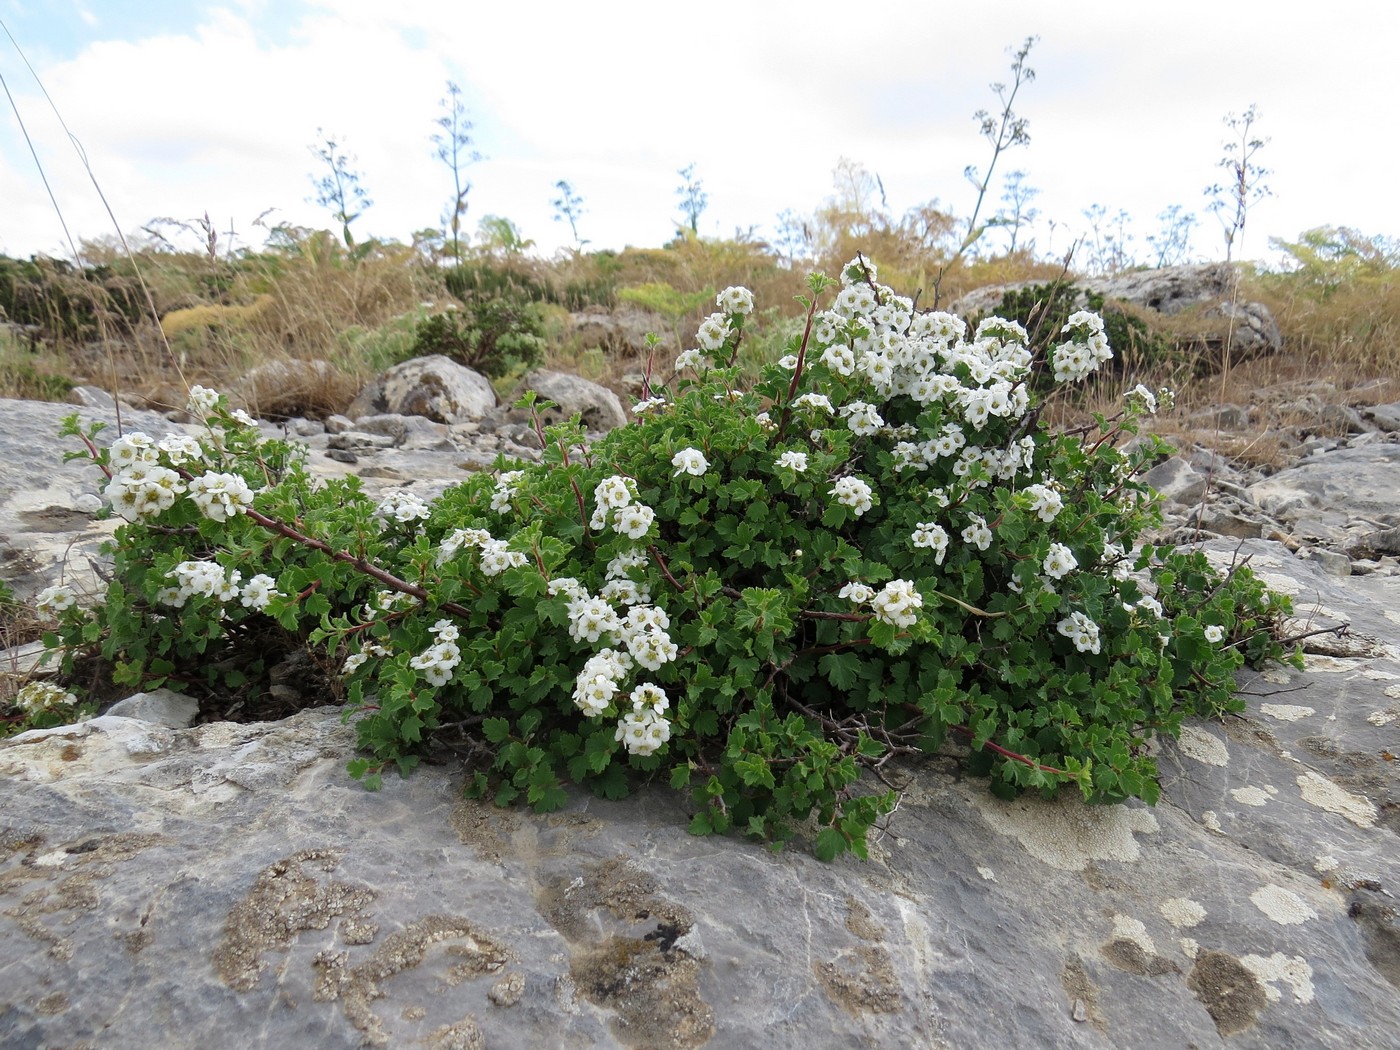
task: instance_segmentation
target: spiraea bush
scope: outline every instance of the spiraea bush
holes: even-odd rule
[[[737,831],[777,844],[804,833],[818,857],[867,853],[867,833],[896,803],[888,763],[951,745],[999,796],[1072,787],[1094,803],[1158,796],[1151,737],[1177,734],[1183,717],[1239,710],[1232,676],[1243,663],[1284,656],[1271,629],[1289,609],[1244,567],[1217,572],[1201,552],[1137,545],[1158,516],[1157,499],[1136,477],[1163,449],[1151,439],[1122,448],[1159,396],[1139,386],[1116,413],[1065,433],[1041,425],[1036,378],[1072,385],[1112,357],[1096,315],[1069,315],[1047,348],[1033,348],[1016,322],[989,318],[972,331],[950,314],[918,313],[858,258],[835,281],[811,277],[801,332],[749,388],[735,362],[755,306],[748,290],[728,287],[673,369],[653,370],[634,422],[587,446],[579,424],[540,428],[543,462],[474,475],[429,505],[403,491],[376,503],[350,481],[313,485],[293,447],[266,441],[211,393],[196,389],[191,406],[210,424],[203,438],[124,437],[106,449],[84,433],[119,515],[112,588],[95,610],[65,604],[51,642],[67,662],[96,647],[130,686],[169,682],[196,689],[232,649],[275,628],[306,641],[338,668],[361,750],[349,771],[374,787],[391,768],[406,773],[436,747],[466,756],[471,794],[548,810],[564,805],[569,782],[615,798],[649,777],[692,793],[694,833]]]

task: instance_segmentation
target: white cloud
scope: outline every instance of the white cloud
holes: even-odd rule
[[[403,238],[438,221],[451,189],[429,140],[448,79],[461,83],[484,162],[470,168],[469,228],[487,211],[507,215],[546,249],[569,239],[549,209],[557,179],[568,179],[585,200],[580,232],[599,247],[661,243],[674,228],[679,168],[694,161],[711,199],[701,232],[770,225],[783,208],[809,211],[831,192],[830,169],[844,155],[879,173],[896,211],[935,197],[962,214],[973,202],[962,168],[989,160],[971,114],[997,106],[987,84],[1008,79],[1008,47],[1038,33],[1029,61],[1039,74],[1017,100],[1033,142],[1002,157],[997,172],[1024,169],[1044,218],[1057,220],[1056,249],[1086,225],[1080,213],[1093,203],[1132,214],[1141,248],[1164,207],[1177,203],[1201,216],[1199,248],[1219,247],[1201,190],[1216,177],[1225,112],[1258,103],[1274,194],[1252,212],[1246,250],[1263,255],[1267,238],[1330,222],[1382,233],[1400,231],[1400,207],[1385,189],[1397,149],[1376,121],[1389,94],[1387,44],[1400,19],[1353,0],[1339,0],[1325,20],[1279,7],[1263,20],[1249,6],[1181,0],[1168,16],[1133,5],[1084,1],[1051,7],[1028,0],[947,10],[924,0],[895,0],[853,11],[849,3],[715,0],[699,7],[627,0],[593,5],[535,0],[447,9],[437,0],[320,0],[301,9],[279,7],[276,39],[262,37],[265,0],[233,0],[232,6],[207,13],[187,33],[92,43],[72,60],[39,68],[127,230],[157,215],[230,217],[241,230],[268,206],[289,222],[325,225],[331,220],[310,204],[311,145],[320,126],[344,141],[375,204],[355,226],[362,233]],[[0,127],[0,252],[25,253],[59,246],[58,226],[12,122]],[[100,204],[41,97],[21,85],[16,96],[69,220],[84,237],[109,229]],[[15,91],[23,68],[0,53],[0,70]],[[1349,30],[1348,7],[1370,11],[1366,31]]]

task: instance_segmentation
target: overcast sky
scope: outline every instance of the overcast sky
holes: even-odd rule
[[[1168,205],[1198,214],[1197,255],[1222,257],[1223,239],[1202,190],[1219,179],[1226,114],[1257,106],[1270,197],[1251,207],[1242,255],[1269,259],[1269,240],[1323,225],[1351,225],[1366,234],[1400,235],[1394,50],[1400,25],[1394,1],[1181,0],[1168,4],[1086,0],[811,2],[571,0],[0,0],[0,73],[9,96],[0,98],[0,253],[66,253],[63,231],[21,129],[25,129],[73,236],[85,240],[114,232],[90,179],[38,83],[77,140],[123,231],[133,232],[153,218],[209,216],[241,246],[261,241],[253,220],[330,227],[333,220],[309,201],[318,163],[309,150],[322,127],[346,146],[374,204],[353,227],[357,235],[403,239],[437,224],[453,190],[430,140],[449,80],[460,85],[482,160],[470,167],[469,230],[487,213],[507,216],[547,254],[570,241],[568,227],[552,218],[556,181],[566,178],[584,201],[579,231],[594,247],[659,246],[676,230],[678,170],[693,163],[709,199],[700,234],[729,237],[740,227],[771,235],[780,211],[813,212],[832,192],[832,168],[846,156],[879,175],[894,213],[934,198],[964,217],[976,196],[962,169],[989,159],[972,113],[998,107],[989,83],[1009,80],[1010,49],[1038,35],[1028,63],[1038,75],[1016,99],[1033,141],[1002,156],[999,173],[1020,169],[1038,194],[1037,245],[1061,251],[1086,227],[1085,208],[1130,214],[1141,255]]]

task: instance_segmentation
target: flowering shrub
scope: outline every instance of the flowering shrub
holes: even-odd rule
[[[467,756],[470,793],[547,810],[564,804],[566,781],[618,798],[636,777],[661,776],[694,794],[694,833],[734,829],[781,844],[809,819],[817,855],[866,854],[867,830],[896,803],[887,762],[954,744],[998,795],[1073,785],[1092,802],[1158,797],[1150,736],[1177,733],[1183,717],[1237,710],[1232,674],[1244,662],[1283,655],[1269,630],[1288,607],[1243,567],[1221,574],[1200,553],[1135,546],[1142,531],[1159,520],[1156,498],[1135,476],[1164,449],[1154,438],[1120,449],[1156,396],[1134,390],[1121,413],[1067,433],[1049,433],[1038,421],[1034,382],[1074,383],[1112,356],[1095,315],[1073,314],[1047,352],[1031,349],[1019,324],[991,318],[970,332],[950,314],[919,314],[858,259],[845,269],[830,308],[820,308],[831,282],[814,274],[804,331],[752,389],[742,389],[734,362],[753,301],[743,289],[727,289],[668,379],[652,374],[636,420],[588,448],[578,423],[541,429],[541,464],[472,476],[429,505],[404,492],[374,503],[352,481],[313,487],[294,449],[269,441],[201,393],[209,434],[192,445],[128,436],[104,451],[86,436],[120,514],[114,585],[99,610],[59,609],[68,654],[96,644],[130,683],[210,674],[206,649],[271,624],[312,643],[339,668],[362,751],[350,771],[374,785],[389,765],[405,773],[435,744]]]

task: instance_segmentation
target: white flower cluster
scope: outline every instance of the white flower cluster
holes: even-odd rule
[[[980,515],[970,514],[971,523],[961,531],[961,536],[964,542],[976,547],[982,551],[986,551],[992,543],[993,535],[984,518]]]
[[[389,657],[392,653],[388,648],[374,641],[369,641],[364,644],[360,650],[349,655],[345,658],[341,671],[342,676],[347,677],[352,674],[372,657],[381,658]]]
[[[900,627],[912,626],[916,620],[916,610],[922,607],[924,601],[911,580],[896,579],[889,582],[870,600],[875,619]]]
[[[461,661],[461,651],[456,643],[459,636],[458,628],[449,620],[439,619],[430,630],[437,640],[425,650],[410,659],[410,666],[419,671],[428,682],[435,687],[445,686],[450,680],[454,670]]]
[[[1072,640],[1079,652],[1088,652],[1096,654],[1100,652],[1100,631],[1098,625],[1084,613],[1080,611],[1074,611],[1067,617],[1059,621],[1057,628],[1058,633]]]
[[[1078,311],[1070,316],[1060,331],[1064,334],[1071,334],[1076,337],[1055,347],[1051,357],[1054,377],[1057,382],[1083,379],[1113,357],[1104,329],[1103,321],[1099,316],[1087,311]]]
[[[262,612],[272,600],[280,595],[274,579],[266,574],[257,574],[243,584],[240,570],[227,571],[215,561],[187,560],[176,565],[165,577],[176,581],[158,591],[157,599],[163,604],[173,608],[182,608],[191,597],[200,596],[214,599],[222,603],[238,600],[243,607]]]
[[[851,508],[856,516],[861,516],[873,507],[873,491],[870,485],[862,479],[848,476],[837,479],[829,493],[841,504]]]
[[[940,524],[929,522],[921,522],[917,524],[911,536],[913,547],[933,550],[935,563],[939,565],[943,563],[947,552],[949,537],[945,529]]]
[[[205,516],[216,522],[225,522],[232,517],[244,512],[251,506],[255,493],[241,476],[233,473],[211,471],[192,479],[188,486],[190,498],[194,501]]]
[[[1059,543],[1052,543],[1042,565],[1042,569],[1047,576],[1056,579],[1061,579],[1077,567],[1078,563],[1073,553],[1066,545]]]
[[[110,448],[109,463],[113,471],[111,479],[103,490],[103,496],[123,518],[129,521],[154,516],[171,507],[178,496],[186,492],[186,484],[178,472],[160,463],[161,447],[143,432],[132,432],[116,439]]]
[[[615,737],[632,754],[643,756],[652,754],[668,741],[671,735],[671,723],[663,714],[669,707],[669,700],[661,687],[646,681],[634,688],[629,695],[631,709],[620,718]]]
[[[620,713],[616,737],[632,754],[649,755],[670,739],[671,725],[663,715],[670,705],[662,688],[652,683],[642,683],[630,692],[631,711],[624,710],[618,701],[626,678],[637,666],[654,672],[678,657],[679,649],[669,635],[670,619],[664,609],[651,603],[647,581],[635,579],[633,574],[649,565],[646,552],[635,548],[612,557],[607,568],[608,581],[596,597],[574,578],[562,577],[549,581],[549,594],[567,598],[568,630],[573,641],[588,644],[604,643],[604,647],[589,658],[577,676],[573,696],[575,704],[587,718],[602,717],[615,703]]]
[[[647,413],[667,407],[668,403],[664,397],[655,396],[639,400],[632,408],[633,416],[639,417]],[[678,360],[677,371],[681,368]]]
[[[12,700],[12,705],[31,717],[74,705],[78,702],[76,696],[51,683],[34,681],[26,684],[18,690]]]
[[[396,490],[385,495],[378,504],[372,515],[385,523],[382,527],[387,527],[392,522],[406,524],[419,520],[426,520],[430,515],[430,510],[426,503],[416,494],[403,490]]]
[[[891,581],[878,591],[868,585],[854,581],[843,585],[837,596],[858,605],[870,605],[875,619],[900,627],[910,627],[916,620],[916,610],[922,607],[924,601],[911,580],[896,579]]]
[[[484,575],[494,577],[511,568],[528,565],[528,557],[522,552],[510,550],[507,541],[492,538],[488,531],[480,528],[455,529],[440,544],[436,558],[436,564],[441,567],[461,550],[475,548],[479,553],[479,565]]]
[[[635,481],[617,474],[602,480],[595,488],[595,508],[589,524],[596,532],[609,526],[618,534],[636,540],[646,536],[654,521],[655,515],[652,509],[637,501]]]
[[[687,368],[700,372],[708,370],[712,367],[712,362],[700,349],[691,348],[681,352],[677,357],[675,363],[675,371],[680,372]]]
[[[858,436],[869,436],[880,432],[885,426],[885,422],[874,405],[861,401],[852,401],[841,408],[840,413],[846,420],[848,428]]]
[[[671,460],[671,465],[676,468],[674,476],[678,476],[683,473],[693,476],[703,476],[709,468],[709,463],[701,450],[691,447],[687,447],[675,453]]]
[[[785,450],[777,459],[777,466],[790,469],[797,473],[805,472],[808,467],[808,457],[805,452],[793,450]]]
[[[497,481],[490,503],[491,510],[499,514],[505,514],[510,508],[511,502],[518,493],[517,483],[524,475],[524,471],[517,470],[502,472]]]
[[[745,288],[736,286],[731,286],[719,293],[716,300],[717,304],[724,313],[747,315],[753,310],[754,301],[752,292]]]
[[[198,385],[190,388],[187,404],[188,411],[202,421],[208,419],[216,410],[220,395],[217,391]]]
[[[1022,490],[1022,494],[1030,497],[1029,509],[1037,515],[1041,521],[1048,523],[1053,522],[1063,509],[1063,501],[1061,496],[1054,488],[1044,484],[1032,484]]]
[[[66,585],[56,585],[44,589],[36,595],[34,603],[36,611],[45,616],[56,617],[74,606],[77,600],[76,592],[70,587]]]

